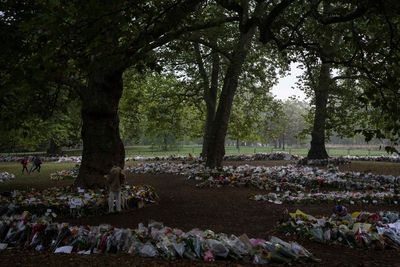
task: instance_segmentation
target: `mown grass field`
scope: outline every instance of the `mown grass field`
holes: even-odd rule
[[[54,186],[66,186],[72,184],[73,180],[69,179],[60,181],[50,180],[50,174],[62,170],[69,170],[73,168],[77,163],[70,163],[44,162],[41,167],[41,171],[39,172],[36,171],[32,173],[28,174],[26,172],[22,173],[22,167],[20,163],[16,162],[0,162],[0,172],[7,172],[11,173],[15,175],[15,179],[11,181],[0,183],[0,192],[2,191],[18,189],[19,190],[29,190],[32,188],[44,188]],[[125,166],[130,166],[137,163],[137,162],[130,161],[125,164]],[[27,169],[30,169],[31,165],[30,162]]]
[[[188,155],[189,153],[196,156],[200,155],[201,151],[201,146],[184,146],[166,151],[159,148],[155,148],[150,146],[129,146],[125,148],[126,152],[126,156],[158,156],[181,155]],[[306,156],[308,152],[308,148],[288,148],[284,150],[268,147],[255,147],[243,146],[238,149],[233,146],[225,146],[226,155],[248,154],[259,153],[270,153],[274,152],[283,151],[294,154],[302,156]],[[374,156],[389,155],[384,150],[372,149],[365,149],[343,148],[327,148],[328,154],[331,156],[345,156],[349,155],[354,156]],[[81,150],[70,150],[65,153],[71,156],[76,156],[81,155]]]
[[[16,162],[0,162],[0,172],[7,172],[11,173],[15,175],[15,179],[12,181],[8,181],[0,184],[0,191],[16,189],[23,190],[29,190],[32,188],[39,188],[51,186],[57,186],[70,184],[72,181],[65,180],[63,181],[54,181],[50,180],[50,174],[61,170],[72,169],[75,165],[75,163],[65,163],[45,162],[42,164],[40,173],[35,171],[35,172],[28,174],[26,172],[22,173],[22,167],[20,163]],[[31,165],[30,163],[27,168],[30,169]]]
[[[158,147],[146,146],[129,146],[125,147],[126,156],[158,156],[181,155],[188,155],[189,153],[195,156],[200,155],[202,147],[199,145],[186,145],[184,146],[180,146],[172,149],[164,150]],[[238,149],[234,146],[225,146],[226,155],[250,154],[259,153],[269,153],[282,151],[302,156],[306,156],[308,152],[308,148],[293,148],[289,147],[284,150],[271,147],[262,147],[242,146]],[[348,147],[332,148],[328,147],[327,149],[329,156],[375,156],[390,155],[382,149],[380,150],[375,147],[361,149],[357,148]],[[22,153],[0,153],[0,154],[5,156],[10,155],[26,155],[43,154],[46,152],[26,152]],[[72,156],[79,156],[83,153],[81,149],[74,150],[70,150],[64,151],[65,155]]]

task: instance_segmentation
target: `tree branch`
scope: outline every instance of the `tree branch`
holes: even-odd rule
[[[337,80],[341,80],[356,79],[361,79],[366,77],[362,75],[340,75],[338,76],[332,77],[331,79],[336,81]]]
[[[208,47],[224,56],[225,57],[229,60],[231,60],[232,56],[226,51],[225,51],[217,46],[217,44],[215,43],[210,42],[199,37],[191,36],[189,36],[185,37],[185,36],[181,38],[182,40],[194,43],[201,44]]]
[[[206,96],[209,90],[210,86],[209,79],[206,71],[204,65],[201,54],[200,47],[199,43],[194,43],[193,48],[194,46],[195,57],[199,72],[201,77],[203,81],[203,88]]]
[[[217,3],[226,9],[232,11],[239,13],[243,12],[243,10],[241,6],[236,2],[238,1],[230,0],[217,0]]]
[[[270,38],[273,38],[273,34],[271,30],[271,27],[277,17],[288,7],[295,1],[293,0],[283,0],[273,8],[269,14],[262,19],[260,27],[260,40],[262,43],[266,43],[273,39]]]
[[[314,16],[317,20],[319,22],[324,25],[326,25],[338,23],[342,23],[346,22],[351,21],[364,15],[368,9],[367,7],[363,6],[359,6],[354,10],[349,12],[343,15],[339,15],[325,16],[319,14],[318,11],[315,11]]]
[[[126,54],[128,59],[127,66],[133,60],[139,59],[146,53],[150,51],[175,39],[181,35],[185,33],[193,32],[204,29],[211,28],[218,26],[225,23],[230,22],[237,21],[239,17],[225,17],[212,20],[183,27],[175,31],[168,32],[151,41],[144,39],[137,38],[136,41],[132,41],[132,46],[128,50]]]

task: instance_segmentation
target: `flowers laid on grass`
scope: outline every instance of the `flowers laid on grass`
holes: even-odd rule
[[[50,180],[54,180],[56,181],[68,179],[74,179],[78,177],[80,165],[76,165],[73,169],[69,170],[63,170],[55,172],[50,174]]]
[[[330,166],[327,170],[306,166],[293,165],[270,167],[254,166],[244,165],[235,167],[229,166],[225,166],[220,169],[209,169],[201,164],[192,164],[184,163],[176,164],[155,162],[157,163],[146,163],[127,169],[133,173],[150,173],[157,174],[161,173],[180,174],[197,181],[197,187],[250,186],[268,191],[270,193],[254,195],[253,199],[258,200],[266,200],[277,204],[288,203],[314,203],[327,202],[355,204],[355,203],[370,204],[400,204],[400,177],[388,175],[374,175],[369,173],[355,172],[340,172],[337,167]]]
[[[106,213],[108,209],[107,202],[107,192],[101,189],[93,190],[75,189],[71,187],[58,188],[57,186],[49,189],[24,191],[15,190],[7,194],[3,194],[0,198],[0,215],[5,214],[16,214],[26,210],[34,214],[41,215],[45,214],[49,209],[57,215],[66,216],[86,216]],[[140,207],[145,203],[155,203],[158,199],[158,195],[152,187],[148,186],[131,186],[127,185],[122,188],[122,195],[126,208]]]
[[[254,161],[273,160],[283,160],[292,161],[299,160],[301,157],[297,155],[293,155],[286,152],[275,152],[271,153],[259,153],[247,155],[228,155],[224,156],[224,160],[229,161]]]
[[[400,156],[394,155],[390,156],[343,156],[343,158],[352,161],[372,161],[385,162],[389,162],[400,163]]]
[[[275,160],[299,161],[299,163],[306,162],[306,158],[296,155],[290,154],[286,152],[273,152],[271,153],[263,153],[232,155],[226,155],[223,160],[230,161],[252,161]],[[326,160],[308,160],[308,165],[344,164],[349,163],[352,161],[368,161],[389,162],[400,163],[400,156],[389,156],[384,155],[380,156],[349,156],[331,157]],[[171,155],[167,156],[140,156],[126,157],[125,161],[186,161],[199,162],[203,159],[199,158],[201,157],[180,155]],[[45,162],[73,162],[80,163],[83,157],[79,156],[43,156],[40,158]],[[19,162],[27,156],[0,156],[0,162]]]
[[[271,192],[267,194],[260,194],[252,196],[251,199],[258,201],[266,201],[277,204],[289,203],[290,204],[307,204],[330,203],[343,203],[352,205],[355,204],[364,204],[379,205],[383,204],[390,205],[396,205],[400,204],[400,195],[392,192],[365,192],[343,191],[312,192],[308,193],[300,192],[302,191],[296,192],[285,191],[287,192],[279,193]]]
[[[213,261],[217,259],[231,259],[258,264],[265,264],[271,262],[277,262],[284,263],[309,261],[314,259],[311,253],[296,242],[286,242],[276,237],[272,237],[268,240],[249,238],[244,234],[238,237],[234,235],[228,235],[224,233],[215,233],[210,230],[204,230],[194,229],[186,233],[179,229],[167,227],[158,222],[150,222],[147,227],[140,223],[136,229],[116,228],[110,225],[88,226],[72,226],[65,223],[52,223],[52,219],[46,216],[42,217],[31,216],[27,211],[21,215],[7,216],[0,217],[0,241],[3,247],[31,248],[37,251],[48,251],[58,253],[64,253],[93,254],[122,252],[145,257],[160,257],[166,259],[186,258],[192,260]]]
[[[252,161],[273,160],[284,160],[293,161],[297,160],[301,158],[300,156],[290,154],[286,152],[274,152],[272,153],[260,153],[252,154],[228,155],[224,156],[224,161]],[[127,157],[125,161],[201,161],[201,157],[187,156],[181,156],[172,155],[168,156],[143,156]]]
[[[299,210],[294,213],[289,213],[289,219],[278,226],[278,230],[288,235],[296,235],[305,238],[309,238],[317,242],[324,243],[337,243],[344,244],[351,247],[362,247],[382,249],[385,248],[391,248],[400,249],[400,218],[398,212],[391,212],[385,211],[377,213],[361,212],[348,213],[345,207],[339,205],[335,207],[333,216],[327,217],[316,217],[306,214]]]
[[[190,164],[184,163],[180,164],[164,163],[147,163],[128,168],[128,171],[132,173],[148,173],[157,174],[164,173],[186,175],[190,179],[194,179],[200,182],[198,186],[224,186],[222,185],[237,186],[252,184],[259,188],[266,189],[271,189],[270,183],[278,183],[283,186],[293,185],[293,188],[297,189],[302,188],[307,189],[334,189],[358,191],[365,190],[395,191],[399,189],[400,183],[400,177],[388,175],[374,175],[369,173],[355,172],[342,172],[333,167],[327,170],[320,169],[315,167],[289,165],[285,166],[268,167],[244,165],[235,167],[229,166],[225,166],[220,169],[209,169],[201,164]],[[278,188],[278,192],[282,188]]]
[[[13,180],[15,179],[15,175],[11,173],[5,172],[0,172],[0,182],[4,182]]]

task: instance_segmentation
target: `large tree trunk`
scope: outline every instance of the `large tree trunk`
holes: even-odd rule
[[[81,93],[82,105],[82,119],[83,123],[81,132],[83,143],[83,148],[82,161],[78,177],[75,181],[75,185],[87,188],[98,187],[102,187],[106,184],[104,177],[114,165],[123,168],[125,155],[124,147],[119,134],[118,104],[121,97],[123,88],[122,77],[122,71],[106,70],[95,69],[89,73],[88,89]]]
[[[210,138],[212,134],[212,124],[214,120],[215,116],[216,106],[216,97],[213,101],[211,98],[206,103],[206,121],[204,129],[203,140],[202,152],[201,154],[203,158],[207,158],[208,149],[210,141]]]
[[[328,97],[330,89],[329,89],[331,81],[330,72],[330,66],[326,63],[322,63],[319,76],[317,88],[315,88],[315,113],[312,132],[311,137],[311,146],[307,156],[308,159],[327,159],[328,155],[325,146],[325,129],[327,114],[327,105]]]
[[[201,53],[199,44],[195,44],[194,47],[195,52],[196,62],[198,66],[200,75],[203,81],[203,98],[205,102],[206,106],[206,114],[204,130],[203,137],[203,142],[201,156],[206,159],[209,141],[211,135],[212,129],[212,124],[215,118],[218,87],[219,72],[220,66],[220,60],[218,52],[213,51],[211,55],[212,56],[211,77],[211,84],[209,81],[208,75],[204,65]],[[209,42],[216,44],[216,40],[212,40]]]
[[[232,54],[232,58],[226,72],[215,118],[212,124],[212,130],[208,145],[206,166],[212,168],[221,167],[223,158],[225,154],[225,139],[234,96],[238,85],[238,81],[244,61],[246,57],[256,28],[252,26],[245,32],[241,32],[240,38],[238,43]]]

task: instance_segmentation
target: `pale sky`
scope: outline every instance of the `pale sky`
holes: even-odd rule
[[[272,90],[272,94],[277,98],[282,100],[286,100],[287,99],[291,96],[295,95],[301,100],[305,100],[305,94],[300,90],[296,87],[297,78],[295,77],[301,75],[303,71],[297,68],[298,64],[292,62],[291,66],[291,70],[289,74],[289,75],[279,79],[279,83],[275,86],[274,86]]]

